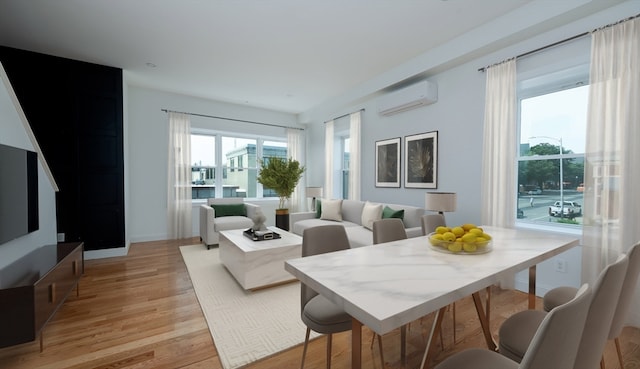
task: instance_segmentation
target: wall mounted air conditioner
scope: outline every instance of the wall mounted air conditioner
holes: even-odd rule
[[[386,116],[427,105],[437,102],[438,96],[436,84],[428,81],[423,81],[390,93],[379,98],[378,103],[378,114]]]

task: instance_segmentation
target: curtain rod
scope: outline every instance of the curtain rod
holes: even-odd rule
[[[640,16],[638,13],[637,15],[627,18],[614,23],[609,24],[591,31],[582,33],[547,45],[541,47],[516,56],[515,59],[521,58],[558,45],[586,36],[590,34],[595,31],[601,30],[627,21],[631,20]],[[485,72],[487,68],[503,63],[499,62],[488,66],[479,68],[478,71],[481,72]],[[509,58],[508,61],[513,58]]]
[[[331,121],[345,117],[357,112],[365,111],[365,109],[363,108],[356,111],[350,113],[344,114],[340,116],[333,118],[330,120],[324,122],[325,124]]]
[[[261,122],[230,118],[203,114],[187,112],[178,111],[165,109],[161,109],[161,111],[168,113],[170,112],[179,113],[195,116],[210,118],[226,120],[238,122],[255,124],[276,127],[290,129],[294,129],[304,131],[304,128],[286,126],[270,123]]]

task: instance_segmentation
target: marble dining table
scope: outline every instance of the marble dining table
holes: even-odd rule
[[[285,269],[299,280],[341,307],[352,316],[352,368],[361,369],[361,358],[362,324],[381,335],[437,311],[421,367],[426,368],[430,361],[430,354],[433,337],[442,320],[442,315],[448,305],[464,297],[472,295],[488,348],[495,349],[489,326],[489,306],[483,307],[478,292],[504,280],[512,279],[516,272],[529,269],[529,308],[535,307],[535,293],[536,265],[541,262],[578,245],[579,241],[576,237],[552,232],[484,226],[484,230],[492,236],[490,252],[470,255],[442,252],[432,247],[425,236],[289,260],[285,261]]]

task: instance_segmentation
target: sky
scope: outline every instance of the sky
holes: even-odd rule
[[[588,94],[588,86],[579,87],[523,100],[521,107],[521,144],[529,143],[531,147],[544,142],[554,145],[559,146],[559,140],[562,139],[563,151],[570,150],[574,153],[584,153],[585,149]],[[541,136],[553,137],[552,139],[539,137]]]

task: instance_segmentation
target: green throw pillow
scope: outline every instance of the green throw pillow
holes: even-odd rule
[[[383,219],[388,218],[396,218],[403,219],[404,215],[404,209],[399,210],[395,210],[387,206],[383,209],[382,217]]]
[[[215,212],[215,217],[236,216],[246,216],[245,204],[212,204],[211,206]]]
[[[321,216],[322,212],[321,203],[320,199],[316,199],[316,211],[315,218],[319,219]]]

